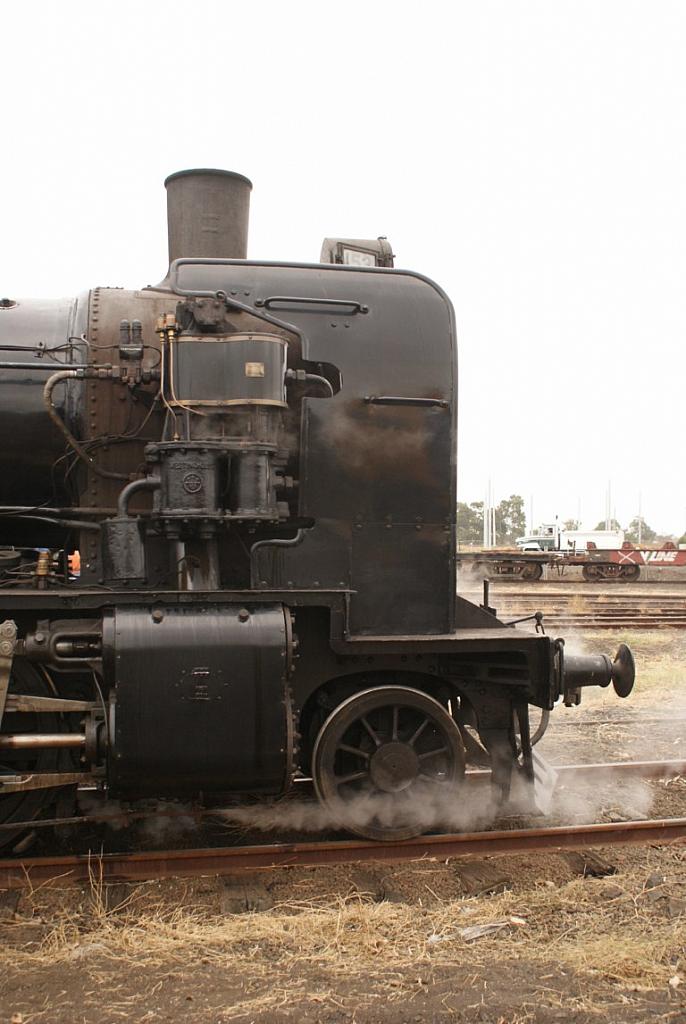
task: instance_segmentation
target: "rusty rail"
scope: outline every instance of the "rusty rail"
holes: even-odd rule
[[[39,884],[72,884],[85,881],[140,881],[154,878],[208,875],[231,875],[249,871],[380,861],[446,860],[484,854],[488,856],[626,844],[668,844],[686,840],[686,818],[627,822],[426,836],[400,842],[380,843],[363,840],[354,840],[241,847],[159,851],[118,854],[68,856],[0,861],[0,888],[10,889]]]
[[[679,775],[686,774],[686,760],[677,759],[661,761],[657,760],[579,764],[557,766],[550,763],[550,768],[562,778],[566,775],[587,775],[596,777],[600,775],[625,775],[638,776],[644,779],[663,779]]]

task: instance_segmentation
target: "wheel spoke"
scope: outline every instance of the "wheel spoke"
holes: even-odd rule
[[[399,707],[395,704],[392,709],[392,740],[396,741],[398,738],[399,712]]]
[[[417,755],[418,760],[422,761],[440,754],[449,752],[447,746],[443,746],[434,750],[422,753]]]
[[[365,760],[369,762],[370,754],[361,749],[348,744],[341,743],[338,747],[339,750],[352,754]]]
[[[429,718],[425,717],[424,719],[410,739],[409,743],[412,747],[418,738],[424,730],[429,723]]]
[[[367,777],[368,774],[366,770],[355,772],[344,776],[335,778],[335,782],[338,787],[345,784]]]
[[[377,734],[370,724],[364,715],[361,719],[362,724],[378,748],[381,744],[381,741]]]

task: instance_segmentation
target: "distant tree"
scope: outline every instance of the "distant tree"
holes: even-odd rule
[[[574,518],[563,521],[563,529],[566,531],[578,531],[580,527],[580,521]]]
[[[495,515],[496,527],[496,540],[499,545],[511,545],[526,532],[526,521],[524,501],[520,495],[512,495],[507,499],[502,500],[497,507]]]
[[[682,544],[686,545],[686,532],[679,538],[677,543],[680,545]]]
[[[610,529],[618,531],[621,530],[621,526],[617,520],[613,518],[610,521]],[[594,530],[606,530],[606,520],[602,519],[595,527]]]
[[[646,522],[644,518],[636,516],[630,523],[625,532],[625,539],[635,544],[639,542],[639,524],[641,527],[641,542],[649,543],[655,540],[657,534]]]
[[[484,517],[483,502],[475,502],[470,504],[462,502],[457,502],[457,540],[460,547],[481,545],[483,538],[483,521]]]
[[[512,494],[508,499],[503,499],[495,509],[496,544],[504,546],[511,545],[526,532],[526,520],[523,497]],[[469,503],[457,502],[457,539],[460,547],[480,546],[483,542],[484,502],[475,502]]]

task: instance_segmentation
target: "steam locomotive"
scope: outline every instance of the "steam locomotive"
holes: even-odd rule
[[[326,239],[321,263],[256,262],[245,258],[251,182],[237,173],[204,169],[177,172],[166,179],[170,264],[162,283],[137,290],[97,288],[65,300],[0,299],[0,811],[0,844],[19,844],[33,822],[74,814],[76,792],[87,788],[124,801],[161,797],[205,802],[281,797],[297,778],[311,778],[318,800],[344,825],[346,808],[367,797],[383,804],[351,827],[379,841],[418,834],[412,798],[426,789],[459,801],[466,763],[488,764],[497,798],[506,801],[515,775],[533,786],[535,773],[528,708],[578,703],[583,686],[611,684],[625,698],[635,681],[632,653],[623,645],[615,656],[565,656],[563,640],[505,625],[487,603],[477,606],[456,595],[456,466],[457,368],[454,314],[445,292],[421,274],[395,269],[387,240]]]

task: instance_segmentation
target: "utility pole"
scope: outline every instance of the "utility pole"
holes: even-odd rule
[[[484,505],[483,528],[483,545],[485,549],[493,548],[496,542],[495,509],[493,506],[492,487],[491,481],[489,479]]]
[[[642,512],[642,498],[641,491],[639,491],[638,500],[638,545],[641,546],[642,536],[642,527],[643,523]]]

